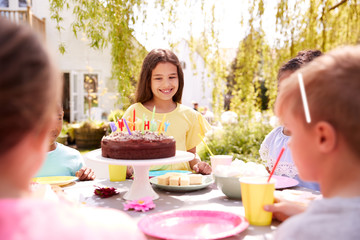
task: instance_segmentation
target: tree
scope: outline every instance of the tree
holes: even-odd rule
[[[62,31],[61,23],[63,19],[61,16],[63,10],[72,8],[75,20],[72,24],[72,31],[76,37],[80,31],[85,33],[90,42],[90,47],[97,49],[101,49],[109,45],[111,46],[112,70],[112,78],[118,80],[118,89],[121,94],[120,102],[126,105],[132,100],[131,97],[134,91],[136,82],[134,80],[139,74],[142,61],[147,53],[146,49],[139,44],[132,34],[133,30],[129,26],[135,22],[134,10],[136,6],[140,7],[141,1],[137,0],[122,1],[112,0],[101,1],[101,0],[86,1],[80,0],[50,0],[50,4],[51,18],[56,21],[58,30]],[[61,43],[58,50],[62,53],[66,52],[65,44]]]
[[[317,49],[326,52],[340,45],[355,44],[359,43],[360,35],[360,28],[358,27],[360,23],[360,4],[356,1],[315,0],[311,1],[296,0],[292,1],[282,0],[278,0],[275,7],[276,15],[275,30],[274,34],[277,36],[273,42],[269,42],[268,37],[264,32],[263,26],[264,16],[264,0],[250,1],[250,17],[248,21],[243,24],[248,26],[248,33],[246,38],[240,42],[236,60],[234,61],[231,73],[228,77],[228,81],[234,83],[230,86],[232,89],[232,95],[231,108],[241,114],[251,114],[255,110],[260,110],[260,103],[255,99],[258,95],[257,89],[259,89],[259,80],[264,81],[269,101],[269,109],[273,106],[275,101],[277,90],[277,72],[281,65],[288,60],[296,55],[298,51],[306,49]],[[265,10],[272,11],[270,8]]]
[[[276,0],[273,10],[268,5],[274,1],[254,0],[248,0],[249,12],[250,17],[242,22],[246,29],[246,36],[239,44],[235,66],[231,71],[232,78],[227,72],[227,67],[221,57],[219,45],[219,20],[216,13],[216,8],[223,3],[219,0],[205,1],[177,0],[173,1],[155,0],[151,1],[139,0],[122,1],[118,0],[95,0],[91,1],[77,0],[50,0],[52,17],[58,24],[58,29],[61,30],[61,11],[72,6],[73,13],[76,18],[72,25],[75,36],[81,31],[85,33],[90,41],[91,47],[100,49],[110,44],[112,49],[112,77],[118,81],[119,91],[123,97],[122,101],[130,102],[136,81],[146,50],[141,48],[133,36],[133,26],[138,21],[146,22],[149,5],[156,10],[156,15],[161,15],[159,22],[163,36],[170,42],[170,46],[176,46],[176,34],[188,37],[191,49],[198,52],[201,45],[201,54],[207,65],[214,75],[213,108],[216,114],[222,113],[224,105],[224,94],[232,92],[231,109],[241,114],[249,115],[261,109],[261,102],[258,97],[261,86],[265,86],[270,108],[274,105],[277,92],[277,71],[284,62],[295,56],[298,51],[306,49],[319,49],[325,52],[339,45],[358,43],[360,35],[359,18],[360,6],[357,0],[316,0],[312,1],[298,0],[291,1],[283,0]],[[192,17],[184,18],[184,8],[188,12],[194,11],[193,16],[201,12],[204,26],[199,39],[194,37]],[[264,22],[268,21],[265,11],[270,11],[275,17],[273,39],[270,43],[269,32],[264,29]],[[188,28],[179,30],[179,25],[184,25]],[[66,51],[63,43],[59,51]]]

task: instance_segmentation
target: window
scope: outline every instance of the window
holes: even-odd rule
[[[93,108],[98,106],[98,74],[84,74],[84,92],[85,90],[84,97],[84,113],[89,113],[89,109]]]
[[[28,5],[31,6],[31,0],[19,0],[19,7],[27,7]]]
[[[8,8],[9,6],[9,0],[0,0],[0,8]]]

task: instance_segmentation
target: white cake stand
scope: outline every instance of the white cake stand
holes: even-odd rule
[[[124,199],[129,200],[137,200],[143,197],[150,196],[155,200],[159,198],[159,196],[153,189],[149,181],[149,172],[150,166],[155,165],[162,165],[182,162],[189,161],[194,159],[194,154],[189,152],[183,151],[176,151],[176,155],[174,157],[157,159],[137,160],[132,160],[114,159],[102,157],[101,150],[102,149],[98,149],[85,154],[85,157],[91,160],[107,164],[116,165],[129,165],[133,166],[134,170],[134,180],[129,190],[123,197]]]

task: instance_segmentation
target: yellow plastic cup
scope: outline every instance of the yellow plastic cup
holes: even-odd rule
[[[125,181],[126,179],[126,174],[127,166],[117,165],[109,165],[109,171],[110,181]]]
[[[272,178],[268,184],[267,181],[268,177],[244,177],[239,179],[241,187],[242,201],[245,211],[245,216],[251,225],[262,226],[266,226],[271,224],[272,218],[272,213],[264,210],[263,207],[264,205],[273,204],[274,202],[275,180]]]

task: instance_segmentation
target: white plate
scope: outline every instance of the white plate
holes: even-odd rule
[[[180,186],[174,186],[164,185],[158,184],[157,177],[154,177],[150,179],[150,183],[159,188],[167,191],[176,192],[185,192],[199,190],[207,187],[213,183],[214,183],[214,180],[211,175],[203,175],[202,184],[198,185]]]

